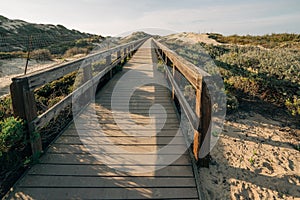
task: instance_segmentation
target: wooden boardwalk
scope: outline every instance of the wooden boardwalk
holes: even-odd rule
[[[122,72],[115,75],[109,83],[105,85],[97,95],[94,103],[91,103],[51,146],[41,158],[39,163],[33,166],[18,182],[8,199],[199,199],[191,162],[184,138],[180,131],[178,119],[168,90],[160,84],[149,84],[137,87],[129,100],[129,104],[126,103],[130,83],[143,82],[146,78],[160,80],[163,84],[164,78],[155,65],[157,57],[151,47],[151,40],[147,40],[124,67]],[[129,114],[123,110],[128,105]],[[163,108],[156,106],[160,104]],[[141,76],[136,76],[137,72]],[[122,76],[127,78],[122,80]],[[119,87],[119,91],[114,89]]]

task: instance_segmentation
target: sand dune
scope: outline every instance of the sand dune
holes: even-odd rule
[[[204,34],[190,33],[183,32],[183,33],[174,34],[166,36],[168,39],[172,40],[172,39],[176,40],[180,40],[186,43],[191,44],[195,44],[201,42],[208,44],[210,44],[217,45],[221,43],[219,43],[215,40],[208,37],[208,34]]]
[[[218,143],[214,148],[211,154],[213,160],[210,169],[200,168],[200,174],[201,184],[205,193],[205,199],[232,199],[236,200],[243,199],[300,199],[300,152],[294,148],[294,145],[298,145],[300,140],[300,130],[294,129],[287,127],[282,127],[280,122],[266,118],[256,113],[246,113],[240,112],[235,119],[231,118],[226,121],[224,130],[220,137]]]

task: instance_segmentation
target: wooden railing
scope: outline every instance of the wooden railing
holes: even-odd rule
[[[172,98],[180,104],[180,108],[183,110],[187,117],[187,118],[194,130],[193,147],[193,151],[194,157],[200,166],[209,167],[209,154],[204,157],[200,158],[201,153],[200,149],[204,150],[205,152],[209,152],[210,148],[210,136],[211,132],[210,128],[211,120],[212,108],[211,101],[208,89],[204,79],[209,79],[210,75],[198,67],[187,61],[171,50],[164,45],[153,39],[153,45],[157,53],[160,58],[164,63],[165,75],[168,81],[172,87]],[[185,77],[185,78],[193,88],[195,92],[195,106],[192,107],[185,97],[178,83],[181,81],[179,76]],[[171,70],[168,68],[172,68]]]
[[[30,139],[33,156],[39,154],[42,150],[41,136],[37,131],[51,121],[50,120],[57,116],[61,111],[72,104],[72,98],[75,96],[79,96],[98,85],[100,79],[109,73],[111,79],[113,68],[117,66],[120,62],[124,60],[143,44],[146,38],[137,41],[135,41],[96,53],[80,59],[43,70],[17,77],[12,79],[12,83],[10,87],[14,115],[26,121],[28,126],[28,138]],[[34,94],[35,89],[55,80],[56,80],[80,69],[80,67],[83,71],[83,84],[59,102],[40,115],[38,115],[36,102]],[[93,76],[92,71],[92,63],[104,58],[106,61],[105,68]],[[116,53],[116,59],[112,61],[112,55]]]

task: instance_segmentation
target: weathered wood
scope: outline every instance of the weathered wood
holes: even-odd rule
[[[106,118],[107,114],[114,112],[107,108],[107,101],[112,94],[104,91],[110,91],[116,85],[116,80],[129,70],[133,69],[141,64],[129,61],[122,72],[115,76],[99,93],[95,98],[100,98],[95,104],[96,109],[91,105],[86,107],[88,114],[91,108],[96,112],[97,120],[104,118],[106,123],[98,122],[107,128],[93,130],[93,121],[84,112],[77,116],[89,120],[77,128],[87,128],[87,135],[81,137],[74,135],[74,124],[69,127],[65,133],[53,143],[44,156],[40,159],[40,163],[34,166],[27,173],[18,183],[9,197],[13,199],[24,195],[39,199],[55,198],[60,199],[81,198],[106,199],[199,199],[192,171],[192,165],[188,156],[186,144],[179,127],[178,119],[174,118],[175,112],[170,106],[165,110],[167,114],[171,113],[172,119],[168,117],[162,131],[158,133],[156,129],[139,129],[140,136],[123,136],[128,134],[119,128],[112,119]],[[141,88],[141,90],[149,93],[144,98],[158,97],[170,97],[168,90],[162,86],[150,85]],[[98,78],[107,73],[108,67],[93,78],[89,80],[80,87],[81,92],[73,95],[80,95],[87,88],[87,84],[93,84]],[[114,161],[109,168],[101,159],[97,159],[87,150],[86,145],[96,149],[91,153],[101,154],[106,159]],[[152,53],[150,47],[145,50],[137,53],[143,59],[147,58],[147,62],[152,62],[148,57]],[[157,76],[164,81],[162,74],[151,71],[156,68],[149,70],[141,69],[144,74],[151,76]],[[104,141],[105,138],[109,140],[119,147],[119,151],[110,153],[111,145]],[[126,172],[117,169],[143,169],[150,166],[153,171],[138,172],[134,170]],[[148,108],[148,114],[133,114],[140,119],[150,119]],[[161,116],[157,115],[153,119],[156,125],[162,123]],[[157,149],[163,149],[168,144],[168,150],[161,154],[157,154]],[[106,132],[108,137],[99,137],[99,131]],[[165,98],[160,98],[154,103],[166,103]],[[106,97],[103,105],[101,101],[101,97]],[[170,163],[175,154],[177,158]],[[122,159],[127,155],[131,159]],[[142,95],[138,94],[138,98],[143,99]],[[150,135],[153,131],[158,135]],[[131,124],[127,129],[133,129]],[[85,141],[83,146],[80,139]]]
[[[113,177],[109,179],[108,178],[90,177],[68,176],[40,176],[31,176],[26,180],[20,183],[21,186],[28,187],[28,186],[33,187],[39,187],[41,183],[46,183],[42,186],[49,187],[84,187],[89,188],[93,187],[106,188],[117,188],[116,182],[123,182],[125,178],[121,177]],[[170,178],[162,177],[155,177],[151,178],[145,177],[130,177],[125,181],[128,183],[135,183],[133,184],[128,184],[129,188],[141,187],[144,185],[155,188],[156,187],[194,187],[194,178],[180,178],[174,177]]]
[[[98,84],[99,80],[107,74],[117,63],[118,62],[116,62],[111,65],[105,68],[92,78],[87,78],[91,76],[90,71],[91,69],[87,70],[87,77],[86,77],[88,81],[83,84],[63,99],[49,109],[45,112],[33,120],[31,123],[36,129],[40,129],[52,119],[59,114],[62,110],[71,105],[73,99],[74,101],[77,99],[79,100],[80,96],[81,96],[89,90],[90,90],[90,95],[94,95],[95,86]],[[78,113],[81,108],[81,106],[79,106],[80,108],[76,109],[74,106],[73,111],[79,110],[78,111]],[[119,61],[124,58],[124,56],[120,58],[117,60]]]
[[[25,194],[30,194],[36,199],[53,199],[53,197],[61,197],[60,199],[108,199],[120,200],[129,199],[174,199],[197,199],[198,196],[195,188],[180,187],[176,188],[155,188],[129,188],[125,186],[129,183],[122,183],[123,187],[120,191],[120,188],[103,188],[99,187],[85,188],[80,188],[68,187],[64,188],[56,187],[40,187],[34,188],[27,187],[21,188],[15,191],[15,195],[11,199],[26,199],[21,197]]]
[[[84,58],[78,60],[70,62],[66,64],[61,64],[57,66],[46,69],[42,71],[39,71],[32,73],[26,75],[29,81],[30,90],[33,90],[41,86],[64,76],[79,69],[82,64],[84,60]],[[24,78],[24,76],[20,77],[15,78]]]
[[[106,58],[106,66],[109,66],[111,64],[112,60],[111,55],[108,55]]]
[[[194,129],[197,129],[199,125],[199,121],[197,117],[188,103],[176,82],[175,81],[172,77],[173,77],[170,71],[167,66],[165,66],[165,70],[167,74],[168,78],[170,81],[175,90],[176,95],[178,100],[191,124]]]
[[[175,77],[176,69],[175,65],[173,65],[172,70],[172,75],[173,77],[172,78],[176,84]],[[173,86],[172,87],[172,98],[174,101],[175,97],[175,90]]]
[[[30,127],[35,127],[35,129],[37,129],[41,128],[46,124],[52,119],[59,114],[59,112],[66,108],[66,107],[71,105],[72,101],[72,98],[77,99],[83,94],[86,93],[91,93],[87,96],[91,98],[91,95],[94,95],[95,86],[97,85],[99,80],[103,77],[109,72],[111,72],[113,67],[114,67],[120,62],[128,56],[124,55],[122,56],[116,60],[110,65],[105,68],[95,76],[92,79],[92,71],[90,62],[85,61],[85,66],[83,66],[83,84],[78,88],[66,97],[49,109],[44,113],[37,117],[33,118],[34,119],[33,121],[29,121],[30,123]],[[28,82],[28,78],[24,77],[26,78],[19,78],[13,79],[13,82]],[[22,111],[24,107],[20,104],[15,105],[20,106],[15,109],[17,113],[20,109],[21,114],[25,112],[23,111]],[[142,40],[138,43],[137,47],[139,47],[144,41]],[[15,91],[18,91],[18,88],[14,88]],[[13,98],[17,100],[20,98]],[[76,111],[76,108],[72,109]],[[12,85],[11,87],[16,87]],[[107,56],[110,57],[111,60],[111,56]],[[120,49],[119,51],[116,52],[120,52]],[[88,92],[86,91],[91,90]]]
[[[62,64],[42,71],[39,71],[19,77],[13,78],[13,82],[11,85],[11,91],[15,116],[18,116],[28,122],[28,129],[30,133],[35,132],[35,128],[40,128],[48,122],[62,110],[71,104],[72,96],[75,94],[80,95],[84,93],[88,90],[87,98],[91,98],[94,93],[95,84],[110,70],[111,71],[114,66],[127,56],[127,54],[116,60],[116,62],[103,70],[91,80],[92,75],[91,62],[101,58],[109,58],[111,64],[111,54],[115,52],[120,52],[124,48],[126,49],[129,45],[136,44],[138,48],[146,39],[142,39],[127,44],[116,47],[112,49],[91,55],[66,64]],[[83,85],[71,94],[69,95],[54,106],[41,115],[37,117],[37,111],[33,91],[34,89],[47,83],[79,69],[81,66],[83,69]],[[40,149],[41,144],[37,141],[37,147],[33,146],[33,149]],[[37,134],[34,134],[36,139],[40,140]]]
[[[155,144],[164,145],[168,145],[172,140],[173,144],[180,145],[185,145],[185,141],[184,141],[182,136],[165,137],[153,136],[142,136],[144,137],[130,136],[118,137],[105,135],[101,134],[103,136],[95,137],[96,136],[89,137],[88,135],[85,137],[80,137],[83,135],[77,136],[63,136],[59,138],[56,142],[58,144],[82,144],[82,140],[80,139],[83,139],[85,144],[99,144],[104,145],[108,142],[106,141],[108,140],[114,144],[126,144],[128,145],[133,144],[140,145],[138,144],[153,145],[157,145]]]
[[[64,132],[63,136],[77,136],[80,134],[80,136],[85,137],[83,136],[98,137],[103,133],[98,127],[93,128],[93,126],[89,125],[88,125],[77,127],[73,124]],[[158,132],[154,129],[146,129],[140,130],[144,132],[143,136],[145,137],[149,137],[153,136],[158,137],[173,137],[176,130],[178,130],[178,128],[169,129],[171,128],[167,129],[162,129],[161,131],[157,133]],[[120,129],[104,129],[105,131],[105,136],[123,137],[127,135],[122,132],[117,131]],[[92,134],[87,130],[92,130],[93,132]],[[79,130],[80,132],[79,134],[78,132]],[[134,135],[132,134],[132,136],[136,136]],[[125,130],[127,129],[122,129]]]
[[[114,169],[107,166],[103,166],[99,165],[98,166],[92,165],[69,165],[59,164],[55,165],[51,164],[38,164],[34,166],[28,171],[28,175],[36,175],[59,176],[72,176],[85,177],[122,177],[182,177],[191,178],[193,177],[193,173],[190,166],[181,166],[179,165],[166,167],[153,172],[135,173],[129,173],[131,172],[126,173],[119,171],[114,170]]]
[[[177,54],[160,43],[154,40],[154,45],[162,60],[169,66],[173,66],[173,77],[168,69],[169,68],[165,66],[167,76],[172,86],[172,97],[174,97],[174,92],[176,94],[180,104],[187,116],[194,129],[193,152],[195,158],[200,166],[209,167],[209,156],[208,152],[210,151],[210,132],[211,114],[212,110],[211,106],[211,102],[207,86],[203,80],[210,77],[210,75],[198,67],[195,66],[179,56]],[[196,99],[195,111],[192,111],[190,107],[186,101],[183,95],[180,91],[175,79],[176,79],[176,68],[183,75],[196,90]],[[176,87],[178,87],[178,93]]]
[[[209,156],[210,149],[211,129],[211,127],[212,105],[210,95],[207,86],[207,85],[203,80],[202,87],[202,91],[201,98],[202,96],[201,103],[201,131],[200,129],[201,134],[201,138],[200,142],[201,150],[199,153],[199,157],[202,159],[199,159],[199,165],[205,167],[209,167],[210,155]]]
[[[50,153],[54,153],[79,154],[85,152],[85,153],[89,153],[89,152],[85,147],[84,145],[66,144],[68,145],[60,144],[55,144],[50,147],[48,151]],[[144,154],[146,154],[150,152],[154,152],[164,147],[166,145],[130,145],[119,145],[118,147],[129,154],[132,153],[138,152]],[[112,145],[103,145],[100,149],[98,144],[96,145],[88,145],[93,148],[98,148],[98,150],[92,151],[97,154],[102,154],[111,155],[110,159],[116,153],[110,152],[105,151],[107,150],[103,150],[103,147],[110,148],[108,147]],[[179,152],[183,152],[186,150],[186,146],[182,145],[172,145],[168,146],[169,153],[170,152],[171,152],[175,155],[179,154]],[[116,132],[120,131],[119,129],[118,131],[114,131]]]
[[[202,126],[200,119],[202,119],[201,112],[201,100],[202,84],[202,80],[199,76],[198,83],[198,85],[196,89],[195,109],[195,112],[197,117],[199,121],[199,124],[197,129],[194,129],[194,135],[193,146],[193,150],[194,156],[197,162],[199,159],[199,153],[201,142],[201,124]]]
[[[14,112],[14,116],[23,119],[26,123],[27,121],[27,137],[30,141],[32,153],[35,158],[41,153],[42,149],[42,145],[41,138],[38,132],[36,132],[35,126],[33,126],[29,123],[37,117],[37,110],[36,103],[33,91],[30,91],[29,86],[28,80],[27,78],[19,80],[14,80],[13,78],[13,83],[11,84],[10,91],[11,89],[12,103]]]
[[[124,48],[124,58],[123,62],[125,63],[127,61],[127,57],[128,53],[127,55],[128,51],[127,53],[127,48]]]
[[[92,70],[91,63],[87,64],[83,69],[83,82],[85,82],[89,81],[92,77]]]
[[[26,120],[27,116],[25,115],[27,115],[25,111],[24,92],[24,85],[28,84],[28,80],[26,79],[21,79],[19,80],[13,79],[13,81],[11,85],[10,86],[10,91],[12,100],[12,104],[14,112],[14,116]]]
[[[107,154],[107,159],[115,159],[115,158],[123,156],[130,157],[130,159],[139,160],[141,162],[139,163],[132,163],[132,160],[128,160],[128,161],[121,159],[120,161],[116,160],[112,165],[118,166],[122,166],[130,165],[128,166],[137,165],[145,166],[150,165],[159,165],[156,163],[152,161],[160,159],[163,160],[158,164],[168,166],[168,165],[177,166],[191,166],[191,164],[189,158],[186,154],[182,155],[178,155],[179,158],[175,161],[172,163],[167,162],[175,156],[171,154],[162,155],[152,154],[142,154],[144,153],[136,154],[130,153],[128,154],[117,155],[115,154]],[[77,160],[80,160],[82,164],[80,165],[102,165],[104,164],[101,160],[95,159],[94,155],[88,154],[47,154],[41,158],[39,163],[44,164],[79,164]],[[103,158],[106,155],[102,155]]]
[[[112,59],[111,55],[110,55],[106,57],[106,66],[107,66],[111,65],[112,61]],[[109,73],[109,78],[111,79],[113,75],[113,69],[111,69]]]
[[[173,51],[169,49],[165,46],[155,40],[153,40],[156,47],[162,50],[163,54],[167,55],[165,59],[169,59],[177,68],[192,85],[196,88],[198,83],[197,82],[198,76],[201,75],[202,77],[209,76],[211,76],[209,74],[198,67],[187,61]]]

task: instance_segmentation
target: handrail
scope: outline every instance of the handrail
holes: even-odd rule
[[[18,81],[16,80],[27,78],[29,82],[29,86],[30,90],[32,90],[52,81],[64,76],[70,73],[79,69],[83,64],[86,65],[89,63],[105,58],[110,55],[117,52],[127,48],[132,48],[132,45],[134,45],[146,39],[144,38],[137,41],[130,42],[125,44],[114,47],[110,49],[95,53],[79,59],[52,67],[42,70],[36,71],[32,73],[12,78],[13,81]]]
[[[166,77],[169,81],[172,87],[172,97],[177,99],[180,105],[187,117],[189,122],[194,130],[193,149],[193,153],[195,158],[200,165],[208,167],[209,165],[209,154],[204,158],[200,158],[200,150],[201,148],[206,150],[210,148],[210,132],[211,114],[212,110],[211,101],[207,85],[204,80],[210,77],[210,74],[209,74],[200,68],[187,61],[176,53],[164,45],[157,41],[153,39],[153,45],[158,55],[165,65],[164,66]],[[181,73],[193,87],[196,90],[195,109],[192,108],[185,98],[183,93],[177,83],[176,78],[177,73]],[[169,67],[172,67],[172,73],[169,68]]]
[[[126,59],[134,51],[142,45],[147,38],[142,39],[125,44],[103,51],[79,59],[74,61],[31,73],[29,74],[13,78],[11,86],[10,86],[14,115],[26,121],[28,125],[27,129],[30,138],[32,151],[33,155],[34,155],[42,151],[41,136],[36,132],[68,106],[72,104],[72,97],[84,94],[89,90],[97,87],[100,79],[110,72],[110,79],[111,77],[113,68],[117,66],[121,61]],[[34,95],[34,90],[48,83],[75,71],[77,71],[81,66],[83,70],[84,83],[74,91],[59,102],[50,108],[45,112],[38,116],[36,102]],[[102,58],[106,58],[106,67],[95,75],[93,78],[92,73],[92,63]],[[112,62],[111,55],[117,52],[117,59]]]

